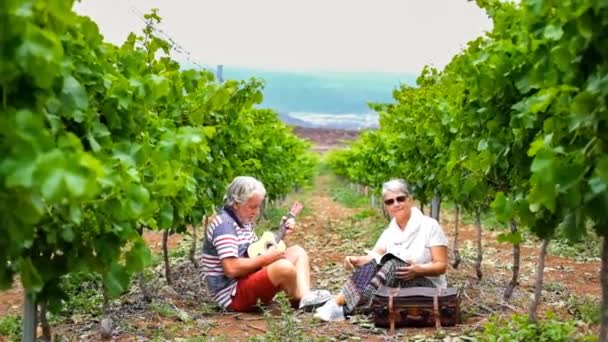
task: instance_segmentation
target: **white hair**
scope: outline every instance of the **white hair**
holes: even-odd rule
[[[266,190],[264,186],[260,181],[253,177],[247,176],[236,176],[227,188],[226,193],[224,197],[224,204],[228,206],[232,206],[237,203],[241,203],[245,202],[255,195],[261,196],[262,198],[266,196]]]
[[[383,197],[387,192],[401,193],[410,196],[409,187],[407,183],[402,179],[392,179],[382,184],[382,193]]]

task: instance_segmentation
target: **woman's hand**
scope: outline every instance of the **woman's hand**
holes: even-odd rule
[[[408,280],[422,276],[438,276],[445,273],[447,268],[447,246],[433,246],[431,249],[432,260],[430,263],[418,264],[410,264],[409,266],[397,267],[395,273],[398,278]]]
[[[366,264],[371,260],[369,256],[346,256],[345,259],[344,264],[347,269],[359,268],[360,267]]]
[[[399,278],[405,280],[410,280],[415,278],[416,277],[421,275],[422,270],[420,265],[418,264],[412,264],[408,266],[397,267],[395,273],[397,278]]]

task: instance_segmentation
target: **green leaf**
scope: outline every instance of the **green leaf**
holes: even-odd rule
[[[597,174],[602,181],[607,182],[608,182],[608,156],[603,156],[598,162],[595,168],[595,174]]]
[[[495,197],[494,201],[491,203],[491,207],[496,215],[497,219],[502,223],[507,223],[512,217],[512,207],[510,202],[507,198],[503,192],[498,192]]]
[[[6,166],[11,169],[6,177],[5,184],[8,187],[15,187],[22,186],[20,187],[30,188],[33,184],[33,175],[36,169],[36,162],[33,160],[24,160],[20,161],[15,161],[9,164],[7,160]]]
[[[116,263],[113,263],[108,271],[103,274],[103,282],[104,286],[107,290],[110,296],[115,297],[123,293],[128,285],[129,276],[124,267]]]
[[[56,34],[50,30],[46,30],[39,27],[32,23],[27,23],[25,29],[25,35],[21,37],[20,45],[17,49],[15,59],[21,67],[34,80],[36,85],[41,88],[47,88],[51,86],[54,79],[59,76],[60,68],[60,60],[63,55],[61,43]]]
[[[64,80],[62,91],[62,100],[63,104],[67,106],[71,110],[85,110],[88,106],[88,96],[86,90],[80,83],[80,82],[73,77],[68,75]]]
[[[128,188],[127,199],[127,206],[131,217],[136,218],[140,217],[143,213],[146,205],[149,203],[150,195],[149,191],[145,187],[138,185],[133,184]]]
[[[541,149],[536,155],[531,165],[531,171],[534,173],[541,173],[545,171],[553,169],[554,160],[554,156],[552,152],[547,149]]]
[[[148,90],[151,96],[150,99],[152,100],[160,98],[167,95],[170,89],[169,88],[170,85],[166,77],[154,74],[152,74],[147,76],[147,82]]]
[[[126,267],[127,271],[132,273],[142,271],[145,267],[151,263],[152,256],[150,250],[144,242],[140,240],[134,244],[132,248],[127,252],[126,257]]]
[[[63,191],[63,170],[59,169],[57,170],[53,170],[48,173],[42,183],[41,192],[44,198],[52,200],[63,196],[64,192]]]
[[[527,93],[533,86],[531,83],[529,74],[525,74],[515,82],[516,88],[522,93]]]
[[[65,154],[60,157],[64,159],[64,160],[69,158],[69,156],[65,155],[66,150],[72,151],[80,151],[82,148],[82,144],[80,138],[75,134],[71,132],[67,132],[63,135],[60,135],[58,139],[57,144],[58,150],[56,151],[59,155],[63,153]]]
[[[14,204],[12,214],[19,218],[20,221],[24,224],[31,225],[36,224],[46,211],[46,203],[42,200],[38,194],[23,194],[24,198],[16,200]],[[30,229],[23,226],[19,228],[20,233],[30,232]],[[26,238],[31,238],[31,235]]]
[[[77,205],[71,205],[69,209],[69,213],[70,221],[76,224],[80,224],[82,219],[82,212],[81,208]]]
[[[114,149],[112,156],[114,159],[118,160],[126,165],[126,166],[134,168],[136,167],[136,162],[134,158],[128,153],[123,151],[115,150]]]
[[[173,224],[174,214],[174,210],[172,205],[168,203],[164,203],[161,209],[159,227],[163,229],[169,229],[171,228]]]
[[[543,33],[543,37],[550,40],[560,40],[564,33],[561,27],[559,26],[551,25],[547,25],[549,26],[546,26]]]
[[[87,139],[91,148],[91,150],[95,152],[99,152],[101,150],[101,146],[97,141],[94,136],[89,133],[88,135],[87,133]]]
[[[579,33],[586,39],[591,39],[593,35],[593,25],[589,16],[585,15],[580,17],[576,20],[576,25]]]
[[[588,117],[588,115],[595,111],[596,105],[596,96],[591,93],[587,91],[583,91],[576,95],[571,105],[571,109],[573,113],[577,115],[582,116]]]
[[[100,178],[104,176],[105,172],[104,167],[100,161],[88,153],[82,153],[79,157],[79,165],[85,168],[92,173],[95,177]]]
[[[556,46],[551,49],[551,56],[554,62],[554,64],[558,66],[560,70],[567,71],[572,67],[573,56],[572,56],[570,51],[566,45],[567,44],[561,44]]]
[[[478,65],[483,63],[487,61],[487,60],[490,56],[491,55],[487,52],[483,52],[471,63],[474,65]]]
[[[602,180],[598,177],[594,177],[589,180],[589,185],[592,192],[595,195],[602,193],[608,190],[608,182]]]
[[[101,123],[97,122],[93,124],[92,129],[94,136],[98,138],[110,136],[111,134],[106,125],[105,125]]]
[[[43,282],[42,278],[38,272],[33,265],[30,258],[24,258],[20,263],[20,271],[21,279],[23,286],[28,292],[32,292],[36,293],[41,291],[43,287]]]
[[[542,208],[540,207],[543,206],[553,213],[555,211],[557,194],[555,184],[553,180],[553,174],[551,169],[538,173],[534,174],[530,180],[531,187],[528,198],[530,211],[537,212]]]
[[[538,138],[534,140],[529,149],[527,155],[531,157],[535,156],[537,152],[545,146],[544,140],[542,137],[538,137]]]
[[[199,130],[191,129],[180,129],[178,138],[180,143],[180,147],[183,148],[191,144],[200,144],[203,140],[203,138]]]
[[[558,228],[562,230],[567,239],[574,241],[579,241],[586,231],[584,223],[583,225],[582,214],[579,207],[575,210],[568,212],[565,216],[563,221],[559,224]]]
[[[65,226],[62,231],[62,233],[61,235],[63,240],[67,242],[73,242],[74,240],[75,235],[74,232],[70,226]]]
[[[553,87],[551,88],[547,88],[540,91],[534,95],[527,99],[528,110],[532,113],[537,113],[546,111],[549,106],[559,91]]]
[[[133,99],[131,94],[124,92],[116,92],[115,97],[117,100],[119,109],[125,110],[129,109],[130,105],[133,103]]]
[[[85,192],[87,190],[86,185],[86,179],[82,176],[78,174],[71,172],[64,172],[63,175],[66,186],[69,193],[74,197],[81,197]]]
[[[203,128],[203,132],[208,139],[210,139],[214,137],[216,133],[216,127],[210,126],[206,126],[204,127]]]
[[[556,165],[554,173],[555,175],[555,181],[558,186],[559,191],[564,192],[568,190],[572,187],[576,185],[583,180],[585,167],[583,165],[579,164],[574,161],[569,161],[567,162],[562,162]]]
[[[516,231],[517,232],[500,233],[497,237],[497,242],[502,243],[521,244],[523,240],[523,238],[520,232]]]

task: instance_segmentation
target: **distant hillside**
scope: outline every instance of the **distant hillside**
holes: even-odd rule
[[[283,113],[279,113],[279,118],[284,122],[290,125],[302,127],[312,128],[317,126],[315,124],[308,121],[302,120]]]

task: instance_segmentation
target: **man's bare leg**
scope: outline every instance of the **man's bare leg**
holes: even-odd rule
[[[297,279],[296,268],[292,262],[286,259],[281,259],[274,262],[267,266],[268,277],[273,285],[280,288],[287,293],[288,296],[292,298],[302,298],[298,297],[299,293]]]
[[[308,255],[302,247],[298,246],[292,246],[286,249],[285,255],[286,259],[290,261],[295,267],[296,274],[297,280],[297,285],[296,298],[300,299],[301,298],[309,293],[310,293],[310,263]]]

